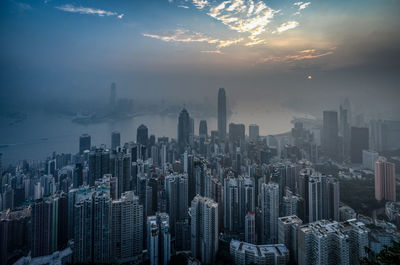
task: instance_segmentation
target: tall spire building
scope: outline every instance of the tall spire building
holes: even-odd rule
[[[224,88],[220,88],[218,92],[218,131],[220,140],[225,140],[226,136],[226,129],[227,123],[226,114],[227,110],[226,103],[226,95],[225,90]]]

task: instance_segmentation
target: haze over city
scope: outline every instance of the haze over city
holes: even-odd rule
[[[400,144],[400,0],[297,1],[283,0],[128,0],[2,0],[0,6],[0,265],[133,264],[167,265],[232,264],[304,265],[353,264],[400,264],[400,204],[399,200]]]

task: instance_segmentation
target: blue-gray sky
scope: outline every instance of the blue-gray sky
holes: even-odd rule
[[[72,98],[102,97],[106,95],[111,82],[117,82],[120,95],[138,98],[167,98],[180,99],[213,97],[217,88],[224,85],[233,101],[251,105],[255,102],[272,102],[307,111],[323,108],[341,98],[348,96],[361,108],[375,103],[378,113],[399,113],[400,87],[400,0],[314,0],[306,1],[270,0],[231,0],[225,1],[207,0],[99,0],[64,1],[58,0],[29,1],[25,0],[3,0],[0,4],[0,95],[3,101],[17,104],[21,100],[36,100],[48,98]]]

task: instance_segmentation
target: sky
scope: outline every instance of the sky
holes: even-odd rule
[[[400,0],[314,0],[309,1],[265,0],[92,0],[71,1],[51,0],[1,0],[0,8],[0,103],[18,106],[25,102],[59,98],[73,99],[106,97],[111,83],[116,82],[120,96],[142,99],[202,100],[206,97],[211,97],[213,101],[219,87],[225,87],[232,105],[241,105],[242,109],[251,108],[255,105],[280,106],[311,113],[321,109],[334,108],[340,100],[349,97],[359,111],[396,118],[400,113]]]

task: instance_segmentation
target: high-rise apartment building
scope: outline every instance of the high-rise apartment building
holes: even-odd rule
[[[123,193],[120,199],[112,201],[112,222],[111,229],[112,233],[111,238],[111,251],[112,257],[115,262],[125,263],[126,262],[140,261],[143,247],[143,206],[139,204],[139,198],[135,196],[133,191],[128,191]]]
[[[253,264],[269,264],[274,265],[287,264],[289,260],[289,252],[285,245],[283,244],[260,245],[252,244],[235,240],[231,240],[230,245],[230,253],[234,264],[242,265]]]
[[[270,244],[275,244],[278,239],[278,228],[279,206],[279,185],[275,183],[268,183],[270,184],[263,183],[261,187],[261,241],[264,245],[265,243]]]
[[[191,247],[192,255],[196,258],[200,259],[201,262],[211,264],[215,261],[218,248],[218,204],[211,199],[198,195],[191,201]]]
[[[388,162],[385,158],[381,157],[375,162],[375,198],[379,201],[383,200],[396,201],[396,185],[395,164]]]

